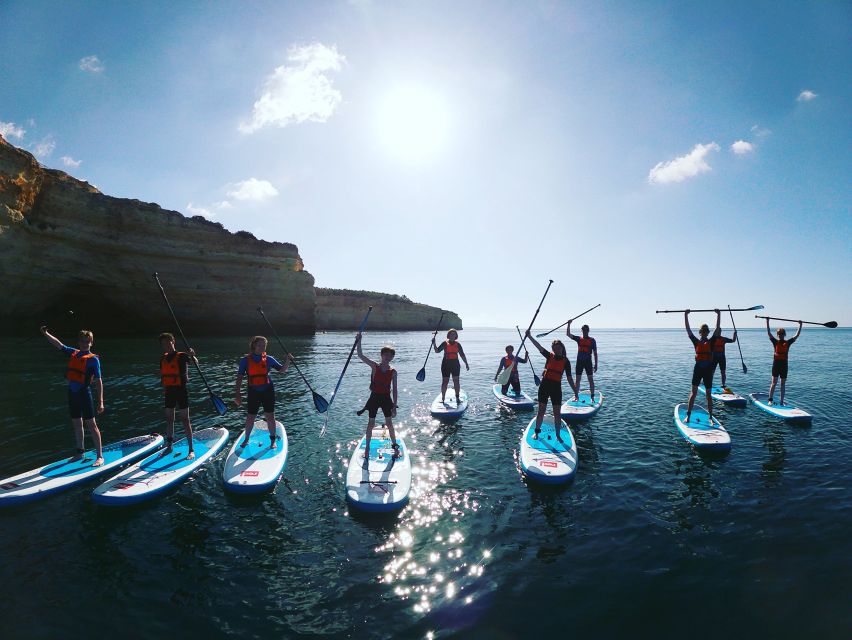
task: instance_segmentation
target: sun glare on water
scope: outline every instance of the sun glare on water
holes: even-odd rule
[[[408,86],[394,89],[387,93],[378,105],[376,125],[381,146],[398,160],[415,163],[429,160],[438,154],[448,144],[450,131],[450,120],[447,104],[441,95],[425,88]]]

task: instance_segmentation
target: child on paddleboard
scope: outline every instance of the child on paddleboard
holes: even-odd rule
[[[391,438],[394,459],[400,458],[400,449],[396,439],[393,423],[393,419],[396,415],[398,394],[397,383],[397,371],[389,365],[395,355],[395,350],[389,346],[381,347],[380,356],[381,361],[377,363],[363,355],[361,343],[362,333],[356,334],[357,353],[359,358],[371,368],[370,395],[365,407],[356,413],[360,416],[366,409],[369,417],[365,437],[365,459],[364,466],[368,463],[371,439],[376,417],[379,409],[383,412],[385,423]]]
[[[266,353],[268,341],[264,336],[254,336],[250,342],[250,352],[240,360],[236,381],[235,402],[240,407],[242,403],[241,391],[243,377],[248,376],[247,401],[247,416],[245,426],[245,437],[239,446],[244,448],[248,443],[250,434],[253,429],[258,410],[262,406],[270,437],[270,447],[275,448],[277,435],[274,412],[275,404],[275,395],[274,386],[269,376],[270,369],[274,369],[282,373],[286,372],[292,357],[288,352],[284,364]]]
[[[452,375],[457,404],[459,404],[460,384],[459,380],[460,370],[459,358],[464,361],[467,371],[469,371],[469,366],[461,344],[457,342],[458,334],[456,330],[451,328],[447,333],[447,340],[437,345],[435,339],[437,331],[433,334],[432,343],[435,353],[443,351],[444,355],[441,366],[442,379],[441,394],[441,401],[444,402],[450,377]]]
[[[69,355],[66,376],[68,383],[68,403],[71,422],[76,444],[75,455],[70,459],[74,461],[81,460],[84,453],[84,423],[92,439],[96,452],[96,458],[92,466],[96,467],[104,465],[101,434],[95,419],[95,413],[101,414],[104,410],[102,377],[99,357],[91,351],[93,340],[93,332],[86,330],[79,330],[76,349],[65,345],[58,339],[49,333],[46,326],[41,326],[40,331],[54,347]],[[95,405],[91,390],[94,386],[97,397],[97,405]]]
[[[501,394],[506,395],[511,384],[514,395],[521,396],[521,389],[518,371],[518,363],[528,363],[528,355],[522,358],[513,356],[514,347],[508,344],[505,349],[506,356],[501,357],[494,379],[495,383],[502,369],[508,368],[514,364],[514,366],[508,382],[501,387]]]
[[[571,332],[571,320],[569,320],[567,326],[567,336],[578,344],[578,351],[576,361],[576,378],[574,386],[575,394],[573,400],[578,402],[579,398],[578,396],[580,389],[581,377],[584,371],[587,376],[589,384],[591,402],[594,402],[595,392],[593,372],[597,373],[598,363],[598,354],[596,340],[589,336],[590,327],[586,323],[581,327],[582,337],[575,336]],[[594,357],[594,366],[592,363],[592,354]]]
[[[767,317],[766,322],[766,330],[774,349],[772,371],[772,379],[768,395],[768,404],[773,405],[773,396],[779,376],[781,380],[780,391],[780,405],[784,406],[785,390],[785,385],[788,372],[788,352],[790,347],[800,336],[803,324],[800,320],[798,323],[798,330],[794,337],[786,341],[786,331],[783,327],[776,330],[777,339],[772,336],[769,325],[769,320]]]
[[[719,333],[711,338],[713,361],[714,370],[717,366],[720,372],[721,382],[721,388],[726,389],[726,364],[725,345],[729,343],[734,343],[737,339],[737,332],[735,329],[732,338],[724,337]]]
[[[691,416],[691,412],[696,398],[698,385],[703,382],[706,391],[707,409],[711,425],[714,420],[711,393],[714,368],[713,364],[712,345],[709,338],[710,332],[708,324],[702,324],[699,330],[700,338],[696,338],[689,325],[689,315],[691,310],[687,309],[684,314],[686,330],[695,350],[695,363],[693,372],[691,392],[689,397],[685,422],[688,423]],[[714,338],[720,334],[721,313],[719,309],[714,309],[716,316],[716,326],[713,334]]]
[[[564,344],[559,340],[553,340],[550,351],[545,350],[541,344],[537,342],[528,329],[526,335],[547,361],[538,390],[538,411],[533,439],[538,439],[548,400],[550,400],[552,404],[556,437],[559,442],[563,442],[560,433],[562,424],[561,415],[562,393],[561,381],[563,373],[576,396],[577,391],[571,376],[571,367]]]
[[[188,452],[187,459],[192,460],[195,456],[192,437],[192,429],[189,416],[188,381],[188,366],[190,357],[198,364],[194,350],[190,348],[188,353],[176,351],[174,335],[166,332],[159,335],[158,340],[163,353],[160,360],[160,372],[161,382],[164,389],[164,411],[166,423],[166,447],[162,455],[170,454],[173,448],[175,415],[177,410],[183,424],[186,438],[188,442]]]

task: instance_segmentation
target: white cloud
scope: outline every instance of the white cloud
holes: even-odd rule
[[[230,198],[246,201],[262,201],[278,195],[277,189],[269,182],[265,180],[259,180],[255,178],[251,178],[237,183],[227,185],[227,190],[226,195]]]
[[[755,146],[751,143],[743,140],[736,140],[730,147],[733,152],[738,155],[743,155],[754,151]]]
[[[69,156],[62,156],[60,159],[65,166],[71,168],[77,168],[81,165],[82,161],[76,160]]]
[[[78,65],[80,70],[91,73],[96,74],[102,73],[105,69],[103,62],[95,55],[93,55],[84,57],[80,60]]]
[[[805,102],[810,101],[816,98],[817,94],[812,91],[808,90],[804,90],[800,92],[796,100],[800,102]]]
[[[35,156],[41,159],[48,158],[53,152],[55,150],[56,144],[54,140],[50,138],[46,138],[35,144],[32,148]]]
[[[293,46],[288,50],[288,64],[277,67],[265,81],[260,98],[253,104],[253,111],[250,121],[239,123],[239,130],[244,133],[252,133],[268,125],[275,125],[282,127],[307,121],[324,122],[329,119],[342,100],[341,92],[334,88],[328,73],[341,71],[345,57],[338,53],[336,46],[327,47],[319,42],[304,46]]]
[[[707,144],[698,144],[686,155],[678,157],[673,160],[659,163],[650,170],[648,178],[648,182],[652,184],[663,184],[683,181],[702,173],[710,171],[711,167],[706,163],[705,158],[710,151],[719,151],[720,147],[714,142]]]
[[[193,215],[199,215],[211,220],[213,218],[216,216],[212,212],[205,208],[201,207],[195,207],[190,201],[187,205],[187,211]]]
[[[7,139],[11,138],[15,138],[19,140],[23,139],[26,132],[22,127],[17,127],[13,122],[4,122],[0,121],[0,135]]]
[[[221,201],[213,203],[215,207],[221,209],[229,209],[233,206],[231,202],[227,200],[223,200]]]
[[[771,135],[772,131],[759,125],[756,124],[751,127],[750,131],[754,134],[755,137],[760,138],[765,138]]]

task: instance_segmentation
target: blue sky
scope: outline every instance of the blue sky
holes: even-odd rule
[[[589,324],[608,327],[680,326],[681,317],[655,315],[654,309],[764,304],[769,314],[852,325],[851,140],[852,4],[840,2],[298,2],[206,3],[18,2],[0,3],[0,131],[8,141],[35,152],[42,163],[89,181],[106,194],[150,201],[189,215],[203,214],[233,231],[247,230],[264,239],[294,242],[318,286],[387,291],[457,311],[468,326],[528,324],[550,277],[556,280],[537,325],[554,325],[599,302]]]

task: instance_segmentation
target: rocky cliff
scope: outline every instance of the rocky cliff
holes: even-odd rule
[[[318,329],[331,330],[357,328],[370,305],[374,306],[367,325],[370,330],[434,330],[442,312],[440,308],[412,302],[407,297],[374,292],[337,289],[316,288],[316,320]],[[453,328],[462,329],[462,321],[454,312],[446,311],[440,327],[444,329]]]

